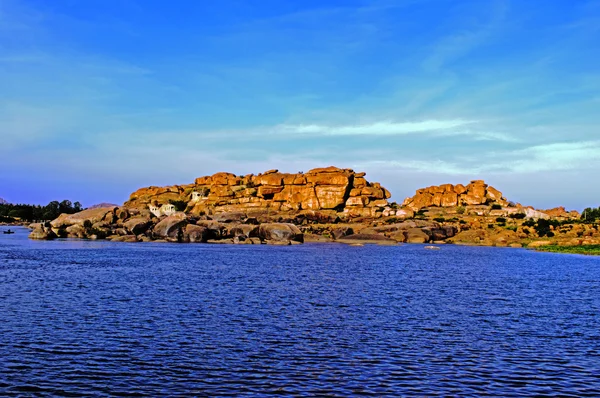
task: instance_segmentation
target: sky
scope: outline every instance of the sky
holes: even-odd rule
[[[482,179],[503,192],[509,200],[543,209],[560,205],[579,210],[600,204],[600,1],[434,0],[313,1],[245,0],[196,1],[128,0],[0,0],[0,196],[11,202],[38,203],[67,199],[89,206],[99,202],[123,203],[136,188],[153,185],[187,184],[197,177],[223,171],[249,175],[275,168],[287,173],[332,165],[366,172],[368,180],[381,182],[399,203],[420,187]]]

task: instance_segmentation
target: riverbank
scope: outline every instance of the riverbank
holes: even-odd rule
[[[600,245],[593,245],[571,246],[567,246],[549,245],[535,248],[536,251],[550,252],[554,253],[577,254],[587,255],[591,255],[600,256]]]

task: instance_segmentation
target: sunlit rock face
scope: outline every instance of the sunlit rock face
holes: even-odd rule
[[[271,170],[255,175],[245,175],[237,176],[231,173],[222,172],[197,178],[193,184],[142,188],[132,193],[125,206],[129,208],[148,209],[154,210],[170,203],[178,202],[186,204],[186,209],[177,209],[193,215],[212,214],[223,212],[250,212],[260,210],[279,212],[291,212],[304,210],[331,211],[353,217],[379,217],[388,204],[387,200],[391,197],[390,192],[378,183],[368,182],[365,178],[365,173],[358,173],[350,169],[332,167],[312,169],[306,173],[282,173],[277,170]]]
[[[497,204],[501,206],[508,206],[508,201],[500,191],[488,185],[482,180],[474,180],[465,186],[461,184],[454,185],[450,184],[445,184],[438,186],[433,186],[417,190],[416,195],[405,199],[402,205],[416,211],[428,207],[441,207],[472,206],[490,204]]]

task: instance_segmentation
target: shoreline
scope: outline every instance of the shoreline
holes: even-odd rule
[[[536,251],[543,252],[563,254],[576,254],[590,256],[600,256],[600,245],[592,245],[570,246],[547,245],[531,249]]]

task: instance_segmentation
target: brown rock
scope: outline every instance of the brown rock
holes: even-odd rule
[[[467,188],[463,185],[462,184],[458,184],[454,186],[454,192],[458,195],[460,195],[466,192],[467,192]]]
[[[228,186],[236,185],[240,183],[240,178],[231,173],[224,172],[220,172],[215,174],[211,177],[212,186],[213,185],[221,186],[224,185],[230,185]]]
[[[340,239],[354,234],[354,232],[353,228],[346,226],[344,227],[340,227],[332,229],[331,234],[334,239]]]
[[[62,214],[50,223],[53,228],[62,228],[74,225],[83,225],[86,221],[90,221],[90,225],[103,220],[110,214],[111,222],[116,208],[112,207],[89,209],[73,214]]]
[[[417,228],[411,228],[404,232],[405,240],[406,243],[428,243],[431,238],[431,233],[429,230]]]
[[[260,197],[264,197],[271,196],[278,193],[282,192],[284,188],[283,186],[269,185],[263,185],[258,187],[258,196]]]
[[[126,221],[123,225],[126,230],[135,235],[143,234],[149,228],[152,223],[148,217],[135,217]],[[96,224],[93,225],[96,226]]]
[[[134,235],[125,235],[121,236],[114,236],[110,237],[110,240],[114,242],[120,242],[133,243],[138,242],[138,238]]]
[[[287,223],[270,223],[268,224],[261,224],[259,228],[259,237],[264,240],[269,241],[296,241],[303,242],[303,234],[295,225]]]
[[[41,224],[36,224],[36,226],[29,235],[29,239],[38,240],[51,240],[56,238],[57,237],[50,227],[47,227],[40,223]]]
[[[183,230],[188,222],[185,213],[179,212],[165,218],[155,225],[153,229],[153,236],[161,238],[178,238],[180,233],[183,234]]]
[[[350,197],[346,202],[346,206],[356,206],[363,207],[368,204],[369,200],[367,197],[361,196],[357,196],[359,197]]]
[[[441,199],[440,206],[445,207],[453,207],[458,205],[458,195],[452,190],[448,191],[447,191],[443,194]]]
[[[306,174],[307,183],[315,186],[320,185],[338,185],[346,187],[349,183],[349,176],[343,173],[319,173],[315,174]]]
[[[502,193],[493,187],[489,186],[487,188],[487,192],[486,196],[491,200],[494,201],[498,201],[502,200]]]
[[[322,209],[333,209],[338,207],[343,206],[346,200],[346,186],[342,185],[340,186],[317,186],[315,189],[315,193],[319,204]]]
[[[192,243],[203,243],[207,241],[210,236],[210,232],[208,228],[199,225],[187,224],[183,233],[184,241]]]

